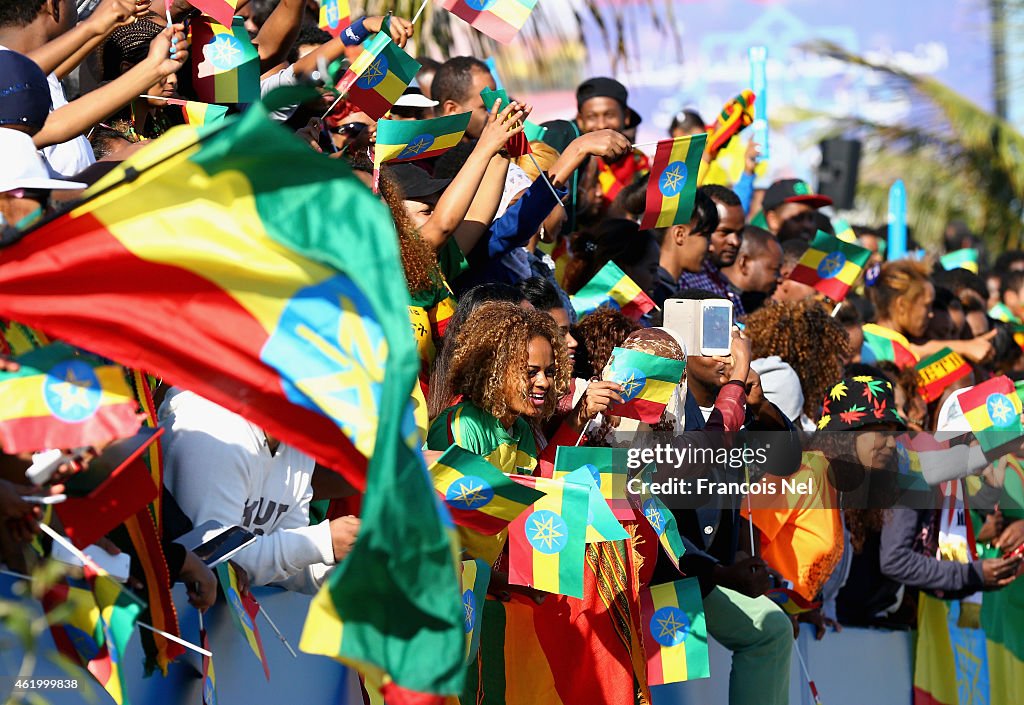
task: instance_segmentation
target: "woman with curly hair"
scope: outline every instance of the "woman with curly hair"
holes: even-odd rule
[[[820,402],[825,392],[843,376],[843,362],[848,354],[848,335],[843,325],[833,318],[820,302],[813,298],[797,301],[771,301],[747,317],[746,331],[751,340],[755,370],[774,356],[792,367],[799,379],[804,401],[803,411],[809,420],[816,421]],[[765,393],[771,401],[771,393]]]
[[[924,340],[935,296],[935,287],[929,278],[931,271],[929,266],[923,262],[908,260],[898,260],[884,264],[874,285],[867,290],[876,309],[877,321],[863,325],[864,339],[861,356],[862,363],[871,364],[884,360],[895,362],[900,369],[914,366],[919,360],[947,347],[973,362],[984,362],[992,356],[993,348],[990,340],[996,333],[992,332],[967,340]]]

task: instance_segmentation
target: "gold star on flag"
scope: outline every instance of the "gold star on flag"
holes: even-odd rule
[[[60,398],[61,412],[65,413],[77,407],[86,408],[90,407],[88,392],[92,387],[92,382],[87,379],[79,380],[69,368],[63,381],[52,386],[52,393]]]
[[[1007,402],[1005,398],[1000,397],[995,400],[991,406],[990,413],[992,419],[1000,424],[1005,424],[1015,413],[1014,409]]]
[[[426,149],[430,143],[426,137],[419,137],[417,140],[409,144],[407,148],[411,154],[418,154]]]
[[[467,507],[473,507],[476,502],[485,503],[486,497],[482,494],[483,486],[479,485],[475,487],[467,482],[460,485],[458,489],[458,494],[452,501],[462,503]]]
[[[665,637],[674,642],[679,631],[685,628],[685,624],[676,621],[674,612],[669,612],[668,616],[663,619],[656,619],[661,630],[659,634],[659,638]]]
[[[331,3],[326,9],[326,17],[328,22],[331,27],[337,24],[339,17],[339,12],[337,6]]]
[[[474,618],[474,608],[471,600],[468,595],[464,600],[463,604],[465,613],[465,620],[467,625],[472,625]]]
[[[664,182],[664,189],[667,191],[675,191],[679,188],[679,184],[685,179],[684,175],[680,173],[678,164],[672,170],[668,170],[663,174]]]
[[[652,505],[647,509],[646,516],[654,529],[659,533],[661,532],[661,527],[662,517],[661,513],[657,507]]]
[[[820,269],[826,278],[831,278],[838,274],[843,265],[841,253],[832,252],[821,262]]]
[[[623,396],[626,398],[633,398],[634,392],[643,387],[643,383],[636,380],[636,377],[635,373],[631,373],[629,378],[622,382],[623,390]]]
[[[236,64],[236,56],[241,52],[232,39],[225,36],[221,36],[216,39],[210,49],[210,59],[218,66],[232,66]]]
[[[363,76],[365,81],[372,84],[386,74],[382,66],[382,62],[379,57],[368,67]]]
[[[544,520],[535,520],[533,530],[535,532],[532,537],[532,541],[536,541],[543,542],[548,549],[552,549],[555,541],[563,536],[554,526],[555,515],[550,515]]]

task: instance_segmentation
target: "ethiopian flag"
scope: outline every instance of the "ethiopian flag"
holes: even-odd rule
[[[232,620],[243,635],[250,648],[260,661],[265,675],[269,682],[270,677],[269,666],[255,620],[259,610],[259,604],[247,590],[244,594],[239,590],[236,568],[231,562],[225,562],[216,566],[217,577],[226,600],[231,610]]]
[[[966,390],[958,396],[957,400],[964,415],[988,459],[993,461],[1003,456],[1017,451],[1020,445],[1020,438],[1023,433],[1021,419],[1022,405],[1012,380],[1005,376],[999,376]]]
[[[227,26],[231,26],[239,0],[188,0],[190,4],[215,20],[222,25]]]
[[[227,107],[219,105],[194,101],[187,101],[175,99],[168,99],[169,104],[180,105],[185,123],[189,125],[200,126],[222,120],[226,117],[228,111]]]
[[[626,448],[569,446],[557,446],[552,475],[554,479],[562,479],[580,468],[587,468],[608,505],[617,519],[629,521],[636,519],[626,492],[628,452]]]
[[[443,0],[442,6],[451,13],[467,22],[476,29],[497,41],[507,44],[513,40],[527,20],[537,3],[537,0]]]
[[[756,95],[750,90],[743,90],[740,94],[729,100],[715,121],[709,128],[709,134],[707,148],[709,154],[716,155],[732,138],[745,128],[753,123],[755,118],[755,105]]]
[[[350,24],[350,8],[348,0],[320,0],[318,28],[327,32],[333,37],[338,38]]]
[[[922,397],[929,403],[938,399],[949,385],[970,374],[972,370],[969,364],[957,353],[947,347],[940,350],[915,365],[918,389]]]
[[[430,469],[435,488],[447,506],[455,523],[489,535],[496,534],[543,496],[543,492],[515,482],[480,456],[453,444]]]
[[[202,705],[217,705],[216,690],[216,678],[214,665],[212,656],[202,655],[203,684],[202,689]],[[200,646],[208,651],[212,651],[210,647],[208,636],[205,626],[200,626]]]
[[[485,561],[476,559],[463,561],[461,578],[462,600],[464,611],[464,628],[466,635],[466,660],[467,664],[475,660],[480,638],[480,630],[483,614],[483,607],[486,596],[491,574],[491,566]]]
[[[128,701],[121,659],[126,654],[128,643],[135,628],[136,621],[145,606],[140,600],[119,585],[110,575],[88,563],[83,568],[84,576],[92,591],[94,600],[99,612],[98,626],[102,633],[103,644],[109,657],[110,669],[109,677],[106,683],[100,681],[119,705],[126,705]]]
[[[661,141],[658,143],[648,182],[645,213],[640,227],[645,229],[669,227],[673,225],[690,223],[697,186],[697,176],[708,134],[699,134]]]
[[[21,367],[17,372],[0,372],[0,446],[9,454],[40,451],[52,448],[71,448],[105,444],[112,440],[134,434],[142,423],[136,413],[137,405],[122,368],[86,354],[80,354],[66,344],[56,343],[30,352],[16,358]]]
[[[588,494],[587,526],[585,540],[586,544],[608,541],[616,541],[629,539],[630,535],[620,523],[610,509],[597,484],[600,476],[593,466],[585,466],[574,471],[565,476],[565,482],[578,484],[587,488]]]
[[[532,153],[529,137],[525,128],[524,131],[513,137],[507,142],[506,149],[510,157],[515,159]],[[481,96],[486,110],[490,113],[497,99],[501,100],[500,110],[504,110],[511,102],[506,91],[502,88],[494,90],[485,87],[481,91]],[[540,126],[533,125],[531,130],[535,135]]]
[[[515,476],[516,481],[545,493],[530,509],[515,520],[509,527],[509,583],[530,586],[540,590],[582,598],[589,492],[587,487],[567,481],[523,476]]]
[[[385,162],[402,162],[438,156],[461,142],[472,113],[467,113],[421,120],[398,120],[382,119],[378,121],[376,143],[374,149],[374,163],[378,166]]]
[[[193,85],[198,98],[207,103],[254,103],[260,99],[260,63],[259,54],[250,39],[241,17],[234,17],[230,26],[224,25],[205,17],[199,17],[192,21],[191,36],[193,75]]]
[[[615,347],[603,376],[608,380],[620,384],[623,388],[621,395],[625,402],[612,408],[609,413],[616,416],[634,419],[650,424],[659,422],[668,402],[685,371],[685,361],[671,359],[639,351]]]
[[[325,594],[353,637],[323,653],[387,672],[399,686],[434,694],[457,694],[463,679],[464,637],[456,571],[449,537],[418,446],[410,396],[419,365],[409,326],[409,298],[391,214],[345,164],[315,152],[269,118],[265,105],[255,104],[239,116],[205,128],[177,127],[131,157],[92,188],[90,200],[0,250],[0,316],[30,324],[102,355],[144,369],[235,412],[342,474],[364,493],[360,538],[350,555],[331,574]],[[396,635],[394,623],[426,626]]]
[[[362,109],[375,120],[382,118],[402,94],[422,66],[395,44],[386,32],[379,32],[365,44],[364,50],[342,76],[337,85],[337,90]]]
[[[647,660],[648,681],[651,686],[710,677],[707,632],[699,584],[696,578],[687,578],[674,582],[657,585],[640,591],[642,639]]]
[[[682,539],[673,513],[651,489],[651,484],[654,480],[655,470],[654,466],[648,465],[642,472],[639,477],[640,482],[633,482],[633,489],[639,489],[638,493],[630,495],[632,501],[640,508],[641,512],[658,537],[659,543],[670,561],[679,570],[679,559],[685,554],[685,545]]]
[[[918,358],[910,349],[911,344],[906,337],[896,331],[873,323],[863,325],[862,329],[864,340],[861,352],[862,361],[866,364],[872,364],[878,361],[892,361],[901,369],[917,366]]]
[[[613,262],[609,261],[598,273],[571,298],[572,307],[580,317],[602,306],[606,306],[619,310],[630,319],[637,320],[656,306],[648,295]]]
[[[867,249],[844,241],[818,230],[807,250],[789,275],[790,279],[810,286],[836,302],[842,301],[851,287],[855,284],[871,254]]]
[[[965,248],[950,252],[940,257],[940,263],[944,270],[950,271],[954,269],[961,268],[976,274],[979,272],[979,253],[977,249],[973,248]]]
[[[770,599],[778,605],[790,616],[794,616],[819,608],[822,604],[819,602],[812,602],[807,600],[797,592],[788,588],[781,587],[768,590],[765,594]]]

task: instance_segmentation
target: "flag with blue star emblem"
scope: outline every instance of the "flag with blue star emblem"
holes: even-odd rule
[[[259,612],[259,604],[248,591],[242,592],[239,587],[236,567],[230,562],[225,562],[216,566],[215,570],[223,593],[230,608],[232,619],[236,626],[242,633],[251,650],[261,662],[265,676],[269,682],[270,677],[269,666],[262,643],[258,627],[255,622],[256,616]]]
[[[688,224],[691,219],[697,185],[698,173],[708,134],[694,135],[659,141],[649,176],[646,198],[645,213],[640,227],[645,229],[660,228]]]
[[[666,556],[675,567],[679,570],[679,561],[685,552],[685,546],[678,529],[674,514],[670,510],[652,490],[651,486],[654,479],[655,469],[654,465],[648,465],[634,482],[630,483],[630,488],[639,492],[629,495],[658,537],[659,543],[664,551]]]
[[[404,162],[435,157],[440,155],[460,143],[468,126],[472,114],[470,112],[422,120],[398,120],[382,119],[378,121],[376,142],[374,146],[374,164],[378,167],[385,162]]]
[[[543,497],[517,518],[509,527],[509,583],[523,585],[548,592],[582,598],[588,511],[590,493],[585,485],[559,480],[521,476],[514,476],[517,482],[545,493]]]
[[[688,578],[658,585],[640,591],[642,638],[647,661],[648,684],[652,686],[710,677],[706,624],[699,584],[697,578]]]
[[[588,489],[588,498],[587,527],[585,542],[591,543],[629,539],[629,534],[616,518],[605,500],[596,481],[601,477],[593,466],[584,466],[567,475],[564,481],[582,485]]]
[[[384,117],[402,94],[422,66],[393,42],[386,32],[382,31],[366,42],[363,51],[346,71],[336,85],[336,89],[375,120]]]
[[[514,39],[529,17],[538,0],[442,0],[443,7],[453,14],[469,23],[476,29],[501,43],[508,44]]]
[[[93,356],[78,352],[65,344],[58,343],[31,351],[17,358],[21,368],[15,372],[0,372],[0,445],[7,454],[33,452],[54,448],[72,448],[95,445],[100,446],[116,439],[133,435],[141,425],[136,403],[123,369]]]
[[[586,468],[590,471],[597,486],[616,519],[630,521],[636,519],[626,491],[628,476],[628,449],[622,448],[576,446],[558,446],[552,473],[553,479],[561,479],[580,468]]]
[[[658,423],[685,371],[685,361],[672,359],[635,350],[615,347],[602,376],[606,380],[616,382],[622,386],[623,403],[612,407],[608,413],[613,416],[636,419],[649,424]]]
[[[191,37],[194,90],[201,101],[208,103],[254,103],[260,99],[260,65],[259,54],[250,39],[241,17],[234,17],[229,27],[207,17],[198,17],[191,22]]]
[[[462,600],[464,612],[464,628],[466,635],[466,664],[475,660],[480,640],[480,629],[483,613],[483,609],[491,574],[491,569],[487,562],[479,559],[462,561],[462,575],[461,580]]]
[[[1021,436],[1024,432],[1021,419],[1022,405],[1013,381],[1004,375],[975,386],[960,394],[957,400],[965,417],[988,459],[994,461],[1019,449]]]
[[[789,279],[808,285],[836,302],[842,301],[851,287],[856,283],[872,253],[867,249],[818,231],[807,250],[789,275]]]
[[[448,509],[454,523],[488,535],[497,534],[544,495],[542,491],[516,483],[482,457],[453,444],[430,468],[434,485]]]
[[[320,6],[318,27],[337,39],[351,23],[349,0],[320,0]]]

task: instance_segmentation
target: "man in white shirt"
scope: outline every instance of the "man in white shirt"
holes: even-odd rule
[[[254,585],[278,584],[289,589],[312,593],[318,588],[331,568],[348,554],[358,533],[359,521],[356,517],[344,517],[309,525],[309,505],[313,495],[312,482],[315,464],[311,457],[268,436],[259,426],[193,393],[172,388],[160,408],[160,420],[167,432],[165,443],[165,484],[183,511],[197,526],[211,520],[223,526],[238,525],[256,534],[258,539],[231,559],[246,571]]]

